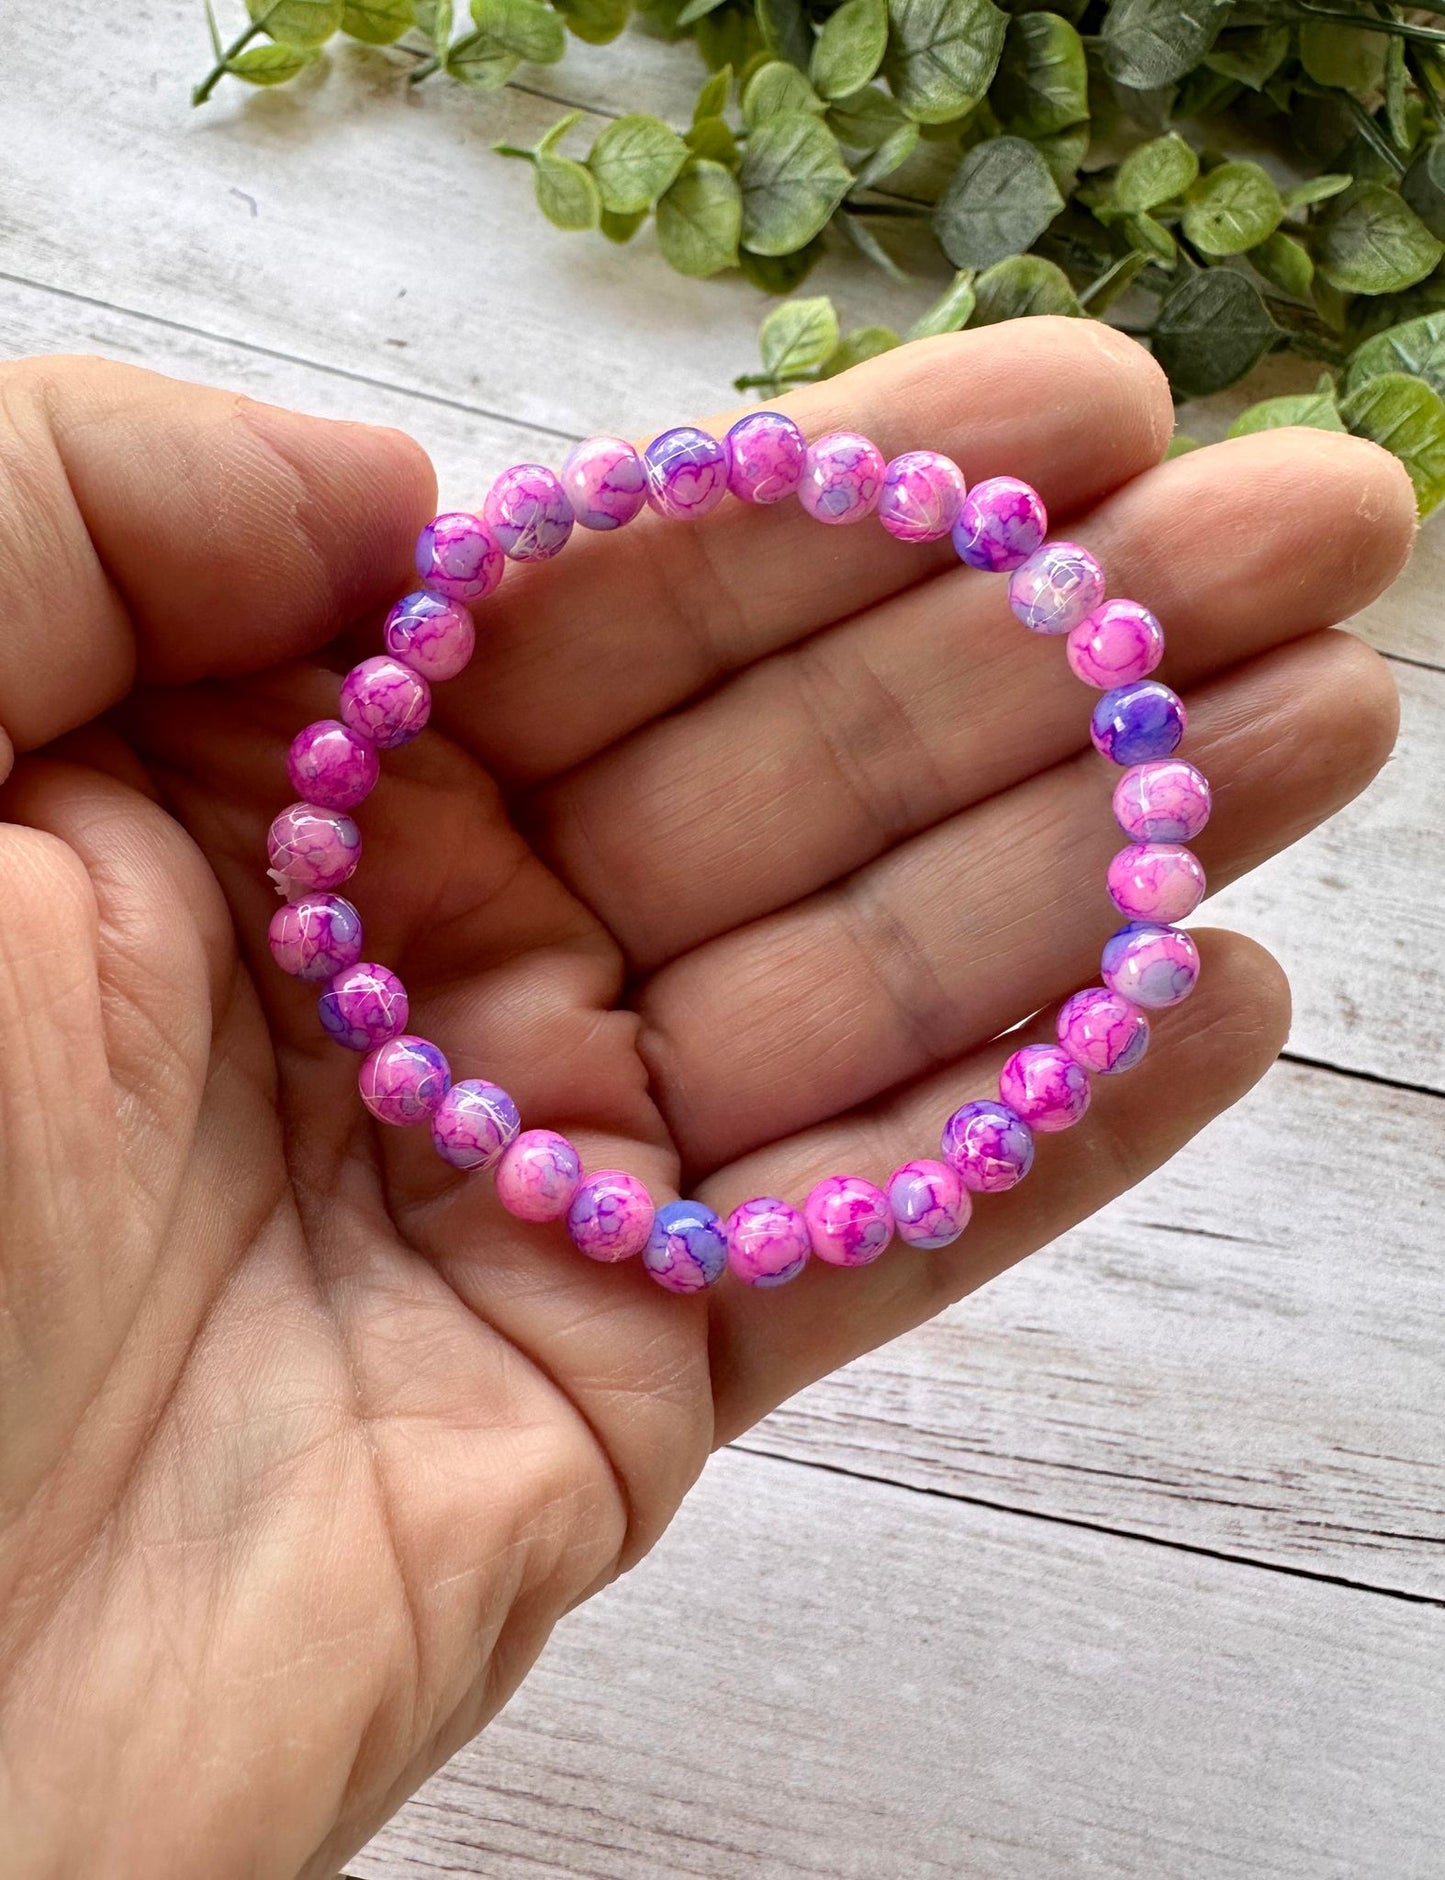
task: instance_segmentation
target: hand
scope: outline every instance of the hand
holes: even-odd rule
[[[374,1127],[355,1096],[356,1061],[320,1037],[312,989],[281,976],[266,953],[265,827],[288,797],[282,755],[295,729],[334,710],[338,671],[368,650],[435,496],[422,454],[396,434],[314,421],[92,361],[6,367],[0,428],[0,719],[19,756],[0,801],[0,1733],[9,1876],[328,1876],[399,1800],[503,1703],[564,1611],[635,1561],[659,1535],[710,1452],[813,1378],[936,1312],[1153,1170],[1265,1071],[1286,1035],[1287,992],[1277,967],[1247,940],[1209,934],[1197,995],[1162,1019],[1143,1065],[1100,1086],[1084,1124],[1045,1143],[1028,1182],[981,1205],[960,1243],[755,1294],[728,1280],[706,1299],[664,1295],[638,1266],[595,1267],[554,1228],[521,1228],[415,1133]],[[457,1076],[490,1075],[600,1164],[718,1205],[929,1154],[946,1111],[989,1086],[1003,1029],[1091,980],[1109,919],[1098,882],[1115,845],[1106,773],[1082,741],[1090,695],[953,554],[731,504],[697,527],[649,518],[509,577],[479,612],[479,655],[363,807],[365,956],[394,964]],[[1113,585],[1159,612],[1218,809],[1198,848],[1216,886],[1293,840],[1360,790],[1391,748],[1395,699],[1384,663],[1327,624],[1358,610],[1399,572],[1414,526],[1408,483],[1392,458],[1342,435],[1275,432],[1159,464],[1172,424],[1166,385],[1144,352],[1095,324],[1041,319],[910,347],[787,401],[810,434],[841,424],[1038,483],[1056,520],[1100,551]]]

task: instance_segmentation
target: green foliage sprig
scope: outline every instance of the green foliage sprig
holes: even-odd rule
[[[520,66],[560,60],[569,34],[597,45],[615,39],[629,21],[669,39],[691,38],[709,71],[684,128],[639,111],[607,124],[586,151],[563,148],[585,114],[569,112],[531,148],[496,147],[531,166],[538,206],[556,226],[629,242],[650,219],[664,260],[693,277],[738,269],[767,292],[792,294],[829,246],[843,240],[899,282],[941,253],[955,272],[947,290],[907,336],[1047,312],[1115,317],[1150,343],[1181,399],[1218,392],[1245,378],[1267,353],[1290,350],[1324,368],[1314,391],[1253,406],[1236,430],[1289,422],[1352,430],[1389,446],[1408,466],[1424,513],[1445,497],[1445,0],[1400,7],[1375,0],[982,0],[474,0],[460,21],[450,0],[247,0],[247,25],[225,45],[207,3],[216,63],[193,95],[202,103],[226,75],[264,86],[296,78],[337,34],[394,50],[415,83],[436,75],[483,92],[505,85]],[[896,345],[903,335],[882,325],[842,334],[831,302],[814,296],[784,302],[762,324],[762,370],[736,382],[769,395]]]

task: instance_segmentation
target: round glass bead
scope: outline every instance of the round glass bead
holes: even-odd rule
[[[591,437],[575,446],[563,463],[559,478],[578,525],[597,532],[614,530],[633,520],[646,503],[646,479],[641,459],[635,448],[624,439],[608,436]]]
[[[776,1197],[755,1197],[740,1204],[727,1218],[728,1267],[736,1278],[756,1288],[774,1288],[795,1279],[807,1263],[812,1249],[807,1223],[799,1209]]]
[[[652,1278],[667,1290],[678,1293],[701,1292],[719,1280],[727,1265],[727,1235],[717,1212],[697,1202],[679,1200],[658,1208],[642,1256],[643,1265]]]
[[[1212,800],[1208,782],[1193,765],[1177,757],[1138,765],[1126,771],[1115,786],[1112,800],[1113,816],[1124,834],[1136,843],[1192,841],[1208,823]]]
[[[951,459],[932,450],[917,450],[901,454],[886,465],[876,512],[884,528],[898,539],[909,542],[931,542],[949,535],[958,520],[966,489],[963,473]]]
[[[949,1117],[942,1132],[942,1158],[958,1175],[966,1188],[976,1192],[1000,1192],[1012,1188],[1028,1174],[1034,1159],[1033,1133],[1017,1114],[998,1101],[980,1100],[964,1104]]]
[[[302,801],[288,806],[273,820],[268,833],[269,875],[281,891],[289,896],[333,889],[349,878],[359,864],[362,838],[356,823],[344,812],[324,809]]]
[[[472,604],[492,592],[500,581],[506,563],[502,551],[481,519],[467,512],[447,512],[436,517],[420,532],[415,557],[418,576],[424,588],[463,604]]]
[[[506,558],[519,562],[535,562],[552,558],[566,545],[574,525],[574,512],[557,474],[537,463],[511,466],[495,480],[483,501],[483,519]]]
[[[971,1214],[972,1202],[957,1173],[945,1163],[929,1159],[920,1159],[900,1165],[890,1176],[885,1191],[899,1239],[922,1250],[945,1247],[959,1238]]]
[[[346,726],[381,750],[398,748],[418,736],[428,722],[431,706],[430,687],[420,674],[390,655],[379,655],[364,660],[350,670],[342,682],[339,709]]]
[[[771,505],[797,492],[802,473],[806,447],[802,432],[793,420],[776,411],[765,410],[751,413],[733,425],[724,439],[727,458],[729,491],[739,500],[758,505]]]
[[[679,427],[663,433],[646,446],[644,458],[648,502],[658,513],[673,519],[697,519],[716,507],[726,494],[728,473],[727,454],[721,442],[695,427]]]
[[[521,1132],[505,1149],[496,1170],[496,1190],[502,1206],[515,1217],[532,1223],[559,1220],[568,1209],[581,1179],[581,1159],[575,1147],[563,1136],[546,1128]]]
[[[1125,766],[1171,755],[1183,738],[1188,718],[1183,702],[1171,688],[1154,679],[1144,679],[1108,692],[1099,697],[1091,714],[1090,731],[1095,748],[1109,761]]]
[[[405,1032],[409,1017],[409,999],[401,980],[385,966],[374,963],[360,963],[336,974],[320,996],[317,1009],[322,1027],[335,1042],[355,1052],[365,1052]]]
[[[291,784],[301,798],[322,808],[344,810],[357,806],[369,793],[379,778],[379,760],[375,748],[338,720],[320,720],[305,727],[291,742],[286,763]]]
[[[820,1181],[808,1195],[803,1210],[813,1254],[831,1265],[852,1267],[866,1265],[877,1259],[892,1239],[894,1223],[885,1193],[875,1184],[858,1176],[835,1176]]]
[[[269,923],[268,942],[274,959],[282,971],[307,981],[322,981],[353,965],[361,957],[362,925],[358,912],[348,900],[324,892],[287,902],[277,909]]]
[[[1188,997],[1197,982],[1200,963],[1197,947],[1190,933],[1173,926],[1139,923],[1118,930],[1105,942],[1101,958],[1101,974],[1107,986],[1135,1004],[1151,1009],[1171,1007]]]
[[[868,439],[854,433],[838,432],[820,437],[807,448],[798,493],[803,509],[817,521],[831,525],[852,524],[862,520],[877,507],[886,466],[880,452]]]
[[[1083,547],[1065,540],[1047,543],[1010,575],[1009,603],[1017,619],[1032,632],[1049,635],[1067,634],[1104,600],[1105,585],[1103,572],[1095,558]]]
[[[432,1142],[438,1154],[452,1166],[469,1170],[493,1166],[520,1131],[520,1116],[515,1102],[505,1090],[485,1080],[468,1079],[452,1083],[433,1114],[431,1124]]]
[[[408,1126],[424,1122],[435,1112],[451,1083],[448,1062],[438,1046],[416,1035],[403,1034],[379,1044],[363,1059],[357,1080],[364,1104],[378,1120],[391,1125]]]
[[[617,1262],[640,1253],[647,1242],[656,1212],[647,1189],[639,1179],[621,1170],[601,1170],[585,1178],[575,1192],[567,1212],[567,1229],[576,1247],[589,1258],[604,1263]]]
[[[1144,678],[1158,666],[1164,653],[1164,633],[1157,618],[1147,609],[1130,600],[1108,600],[1071,630],[1066,643],[1066,656],[1071,669],[1085,684],[1106,691]]]
[[[955,550],[967,565],[986,572],[1011,572],[1019,568],[1043,545],[1047,531],[1047,514],[1042,500],[1033,488],[1019,479],[1001,475],[974,485],[964,496],[952,535]]]
[[[433,684],[457,677],[471,659],[475,645],[475,627],[466,607],[439,594],[419,590],[406,596],[390,610],[383,627],[383,641],[388,653]]]
[[[1102,1075],[1118,1074],[1132,1068],[1144,1056],[1149,1040],[1149,1021],[1145,1014],[1116,992],[1104,987],[1090,987],[1072,995],[1059,1009],[1056,1028],[1060,1046],[1087,1072]]]
[[[1036,1132],[1055,1133],[1076,1124],[1088,1108],[1091,1094],[1088,1075],[1076,1060],[1058,1045],[1030,1044],[1014,1052],[1004,1064],[999,1075],[999,1098]]]
[[[1129,845],[1117,852],[1108,866],[1106,886],[1115,906],[1127,919],[1171,925],[1189,916],[1199,904],[1206,891],[1205,873],[1193,851],[1176,843]]]

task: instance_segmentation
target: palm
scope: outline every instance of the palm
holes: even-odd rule
[[[896,1254],[861,1273],[811,1272],[783,1293],[665,1296],[636,1268],[599,1268],[500,1212],[485,1180],[445,1169],[415,1132],[376,1130],[354,1099],[355,1063],[319,1039],[308,991],[274,971],[260,943],[273,901],[259,861],[291,731],[332,708],[336,679],[368,632],[299,659],[328,608],[275,590],[286,571],[256,567],[219,606],[275,612],[275,665],[222,681],[176,679],[265,663],[227,645],[201,650],[131,606],[155,675],[113,718],[21,763],[7,788],[12,895],[0,914],[12,1055],[4,1091],[5,1314],[24,1366],[0,1365],[0,1524],[0,1588],[36,1694],[88,1664],[84,1698],[55,1712],[15,1697],[6,1730],[53,1764],[105,1744],[91,1821],[37,1809],[37,1849],[119,1820],[107,1797],[166,1793],[184,1767],[189,1808],[135,1806],[116,1871],[165,1871],[198,1822],[213,1845],[263,1845],[256,1872],[327,1871],[422,1773],[496,1709],[562,1612],[652,1543],[709,1450],[795,1388],[964,1293],[1152,1167],[1263,1070],[1281,1033],[1278,983],[1244,943],[1217,943],[1198,996],[1163,1028],[1157,1052],[946,1255]],[[1081,696],[1048,647],[1002,631],[994,586],[876,537],[733,510],[692,533],[645,523],[510,580],[486,613],[475,667],[439,697],[434,733],[394,758],[362,817],[368,847],[355,885],[371,956],[395,965],[457,1076],[489,1075],[602,1163],[727,1206],[751,1192],[797,1193],[831,1167],[877,1175],[926,1146],[941,1111],[985,1085],[998,1033],[1087,978],[1103,928],[1071,917],[1112,846],[1097,761],[1077,754]],[[1200,762],[1226,787],[1202,851],[1216,881],[1258,861],[1357,789],[1389,744],[1388,686],[1363,648],[1311,631],[1359,605],[1393,572],[1409,529],[1392,466],[1344,440],[1260,439],[1109,492],[1158,454],[1168,416],[1144,359],[1040,321],[1028,338],[972,337],[966,439],[947,345],[803,397],[809,430],[846,420],[892,444],[958,447],[973,475],[1011,469],[1039,481],[1057,514],[1103,505],[1083,527],[1174,631]],[[426,492],[393,454],[372,498],[377,567],[336,582],[342,619],[386,599]],[[1069,399],[1010,420],[1019,384],[1069,386]],[[1259,587],[1285,549],[1308,570],[1284,595]],[[1211,551],[1233,518],[1254,533],[1227,567]]]

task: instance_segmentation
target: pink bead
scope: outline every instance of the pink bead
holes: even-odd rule
[[[1136,843],[1192,841],[1207,824],[1213,802],[1207,780],[1193,765],[1178,757],[1139,764],[1125,771],[1113,791],[1112,810],[1120,829]]]
[[[367,1055],[360,1068],[358,1081],[363,1102],[377,1119],[390,1125],[407,1126],[423,1123],[437,1110],[451,1082],[448,1063],[441,1051],[428,1040],[405,1033],[380,1044]]]
[[[643,1182],[623,1171],[603,1170],[586,1177],[577,1188],[567,1212],[567,1229],[577,1249],[593,1260],[612,1263],[640,1254],[649,1239],[655,1212],[653,1202]]]
[[[898,1235],[906,1244],[925,1249],[936,1249],[951,1244],[959,1237],[971,1216],[972,1202],[957,1173],[943,1162],[921,1158],[901,1165],[890,1177],[885,1191]]]
[[[431,1127],[433,1144],[439,1156],[453,1166],[467,1170],[491,1167],[520,1132],[520,1119],[515,1102],[505,1090],[488,1081],[467,1079],[452,1084],[433,1113]]]
[[[307,981],[322,981],[354,964],[359,959],[362,943],[362,925],[356,909],[349,901],[331,894],[321,893],[290,901],[278,908],[269,923],[268,941],[274,958],[283,971]]]
[[[1056,1028],[1060,1046],[1088,1072],[1101,1075],[1121,1074],[1136,1065],[1145,1054],[1149,1039],[1149,1018],[1118,993],[1103,987],[1090,987],[1072,995],[1059,1010]]]
[[[387,652],[433,684],[457,677],[471,659],[475,645],[475,627],[465,605],[421,589],[406,596],[392,608],[384,623],[383,638]]]
[[[301,798],[322,808],[343,810],[353,808],[367,796],[379,778],[379,761],[375,749],[337,720],[321,720],[305,727],[293,740],[288,752],[287,767],[291,784]]]
[[[531,1222],[558,1221],[568,1210],[581,1178],[581,1160],[576,1149],[566,1138],[551,1130],[537,1129],[522,1132],[505,1149],[496,1170],[496,1188],[501,1205],[516,1218]]]
[[[1047,635],[1065,635],[1104,601],[1105,583],[1102,568],[1087,550],[1072,542],[1056,541],[1045,544],[1012,574],[1009,584],[1009,603],[1018,620],[1031,631]]]
[[[804,510],[817,521],[832,525],[852,524],[862,520],[877,507],[886,468],[881,453],[868,439],[853,433],[840,432],[823,435],[807,448],[798,494]]]
[[[1132,844],[1118,851],[1109,864],[1107,875],[1108,892],[1116,907],[1127,919],[1169,924],[1179,922],[1194,911],[1206,892],[1205,872],[1194,853],[1180,844]]]
[[[805,1202],[803,1211],[813,1252],[820,1259],[837,1266],[863,1266],[879,1258],[893,1237],[893,1218],[884,1192],[874,1184],[859,1177],[841,1176],[824,1179],[813,1188]]]
[[[1011,572],[1021,566],[1044,542],[1047,530],[1047,514],[1042,500],[1033,488],[1015,477],[999,476],[975,485],[965,496],[953,532],[953,543],[961,559],[968,565],[985,572]]]
[[[801,1272],[809,1259],[811,1247],[808,1225],[799,1209],[775,1197],[755,1197],[740,1204],[729,1216],[726,1225],[729,1270],[742,1282],[758,1288],[773,1288],[789,1282]]]
[[[288,898],[314,891],[333,890],[352,875],[361,855],[361,836],[357,825],[347,814],[301,802],[290,805],[275,818],[268,833],[269,876]]]
[[[776,411],[765,410],[751,413],[733,425],[723,440],[727,454],[729,491],[738,499],[756,505],[771,505],[797,492],[807,445],[795,421]]]
[[[356,964],[336,974],[318,1000],[318,1014],[323,1028],[332,1039],[345,1048],[359,1052],[371,1051],[378,1045],[405,1032],[409,1017],[409,998],[401,981],[390,969],[376,963]]]
[[[1000,1192],[1010,1189],[1027,1175],[1035,1157],[1031,1131],[1019,1116],[1003,1104],[990,1100],[977,1100],[962,1106],[949,1117],[943,1129],[941,1147],[944,1161],[958,1174],[965,1187],[976,1192]]]
[[[685,426],[666,431],[647,445],[643,458],[649,504],[663,516],[680,520],[696,520],[706,515],[721,502],[727,491],[727,457],[722,443],[696,427]]]
[[[1095,609],[1069,632],[1065,653],[1072,671],[1086,684],[1103,691],[1143,679],[1158,667],[1164,652],[1164,633],[1155,615],[1137,603],[1129,600],[1110,600]]]
[[[505,567],[505,556],[481,519],[467,512],[449,512],[436,517],[420,534],[416,550],[416,569],[423,586],[461,604],[471,604],[491,593],[497,587]]]
[[[896,538],[908,542],[931,542],[948,536],[959,516],[965,493],[964,475],[952,460],[933,450],[917,450],[901,454],[886,465],[877,516],[885,529]]]
[[[1108,987],[1135,1004],[1151,1009],[1171,1007],[1188,997],[1197,982],[1200,965],[1197,947],[1190,933],[1171,926],[1139,924],[1119,929],[1105,944],[1101,958],[1102,977]]]
[[[609,531],[622,526],[634,519],[646,502],[646,480],[640,456],[632,445],[619,437],[599,436],[580,442],[565,459],[559,477],[577,523],[590,530]]]
[[[535,562],[552,558],[565,546],[573,529],[574,514],[559,478],[549,469],[537,464],[520,464],[507,469],[494,481],[483,503],[483,520],[506,557],[517,562]]]
[[[1058,1045],[1032,1044],[1015,1051],[1003,1065],[999,1078],[999,1098],[1036,1132],[1053,1134],[1077,1123],[1088,1108],[1091,1093],[1087,1072],[1063,1049]]]
[[[418,736],[428,722],[431,706],[430,687],[420,674],[389,655],[380,655],[364,660],[350,670],[342,683],[339,708],[343,721],[354,732],[382,750],[396,749]]]

